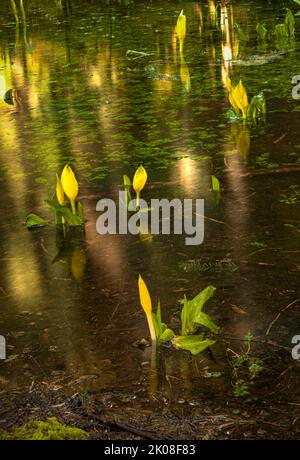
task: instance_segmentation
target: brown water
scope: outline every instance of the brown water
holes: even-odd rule
[[[0,251],[0,334],[6,337],[8,359],[0,364],[0,389],[4,391],[28,389],[33,381],[59,382],[79,379],[79,387],[94,392],[129,388],[139,400],[139,392],[189,402],[232,395],[231,376],[226,353],[227,347],[240,351],[244,335],[250,331],[256,340],[252,350],[264,361],[265,373],[253,387],[252,394],[263,392],[289,367],[288,382],[277,388],[277,399],[299,402],[299,366],[290,356],[292,336],[300,334],[299,303],[284,312],[266,337],[266,330],[281,309],[300,297],[299,282],[300,258],[300,196],[299,173],[252,175],[256,170],[300,166],[299,101],[293,100],[291,78],[298,74],[300,18],[296,19],[296,42],[283,49],[272,40],[264,49],[258,48],[255,26],[260,21],[268,28],[284,20],[285,9],[280,2],[234,1],[218,8],[218,16],[212,13],[213,1],[191,2],[118,2],[78,1],[41,3],[31,0],[26,7],[26,28],[21,20],[17,29],[8,1],[0,18],[0,73],[5,79],[5,90],[13,88],[15,105],[0,103],[0,186],[1,228]],[[132,175],[141,162],[147,169],[149,178],[143,198],[205,198],[205,242],[199,247],[184,246],[184,236],[156,236],[146,241],[134,236],[99,236],[96,231],[96,202],[103,197],[114,198],[122,184],[124,174]],[[161,298],[164,320],[178,331],[180,327],[180,300],[185,293],[189,299],[210,283],[217,287],[216,296],[208,303],[207,310],[222,329],[222,337],[210,351],[196,357],[170,349],[160,350],[157,360],[158,373],[149,373],[151,349],[141,350],[132,344],[147,335],[147,325],[138,300],[137,280],[139,272],[145,278],[154,299]],[[80,183],[80,194],[87,220],[84,237],[80,231],[73,232],[65,239],[55,226],[29,231],[22,225],[29,211],[53,218],[44,201],[50,197],[55,185],[55,175],[67,161],[71,162]],[[250,127],[229,124],[225,117],[228,104],[225,80],[227,73],[235,80],[242,79],[250,96],[264,90],[267,101],[267,120]],[[180,61],[174,26],[182,7],[187,17],[188,31],[184,47],[185,65]],[[222,201],[216,207],[210,188],[211,173],[221,178]],[[144,51],[148,56],[135,59],[126,57],[127,50]],[[220,378],[205,378],[208,372],[223,372]],[[246,39],[241,41],[234,23],[243,30]]]

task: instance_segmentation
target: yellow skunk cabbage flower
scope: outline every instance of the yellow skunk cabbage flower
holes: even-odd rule
[[[144,187],[146,183],[147,179],[147,173],[144,167],[141,165],[136,171],[133,180],[133,187],[136,194],[137,199],[136,200],[136,207],[139,207],[140,195],[140,193]]]
[[[61,176],[61,181],[64,192],[70,201],[73,214],[77,215],[76,214],[76,208],[75,201],[78,194],[78,183],[76,179],[75,175],[72,169],[69,165],[66,165],[63,170]]]
[[[247,93],[243,85],[241,79],[239,83],[232,91],[231,94],[234,101],[234,102],[242,112],[244,120],[247,116],[248,100]]]
[[[186,36],[186,17],[183,13],[183,9],[177,19],[176,31],[180,44],[180,53],[184,52],[183,51],[183,46],[184,40]]]
[[[141,276],[142,275],[139,275],[138,284],[139,289],[140,303],[146,315],[152,342],[156,343],[156,336],[152,315],[152,304],[150,295],[147,287],[144,281]]]
[[[61,181],[58,175],[56,173],[56,195],[58,203],[62,206],[64,205],[64,198],[65,200],[64,192]]]

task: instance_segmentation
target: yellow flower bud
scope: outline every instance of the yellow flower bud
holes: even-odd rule
[[[141,276],[140,274],[139,276],[138,282],[140,301],[141,305],[146,315],[150,332],[151,338],[151,339],[154,343],[156,340],[156,336],[152,315],[152,304],[150,295],[147,287],[144,281]]]
[[[61,181],[58,175],[56,173],[56,195],[58,203],[62,206],[64,205],[64,201],[65,195],[64,197],[64,192]]]
[[[133,180],[133,187],[136,193],[137,198],[136,199],[136,207],[139,207],[140,199],[140,193],[141,191],[144,187],[146,183],[147,179],[147,173],[143,166],[141,165],[136,171]]]
[[[178,17],[176,29],[177,35],[179,40],[182,41],[185,39],[186,33],[186,17],[183,13],[183,9]]]
[[[61,176],[61,181],[64,192],[69,199],[71,203],[73,213],[76,214],[75,201],[78,194],[78,183],[76,179],[75,175],[72,169],[69,165],[66,165],[63,170]]]
[[[141,192],[145,185],[147,180],[147,173],[143,166],[141,165],[136,171],[133,180],[133,187],[136,193],[137,192]]]

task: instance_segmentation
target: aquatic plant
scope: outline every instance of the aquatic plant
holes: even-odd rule
[[[27,228],[31,229],[35,227],[41,227],[47,225],[48,223],[45,219],[33,213],[31,213],[27,215],[26,219],[25,224],[27,227]]]
[[[72,211],[75,216],[76,214],[76,206],[75,201],[77,197],[78,193],[78,183],[74,173],[71,167],[67,164],[64,168],[61,175],[61,184],[64,192],[70,201]]]
[[[244,120],[243,121],[255,122],[259,118],[265,115],[266,111],[266,104],[264,95],[261,92],[259,95],[253,96],[249,104],[247,92],[241,80],[239,82],[236,86],[232,85],[231,79],[228,76],[226,80],[226,84],[229,94],[229,101],[232,107],[232,108],[228,110],[226,115],[229,120],[233,122]]]
[[[56,185],[55,192],[52,198],[45,202],[54,210],[55,216],[55,224],[66,224],[70,226],[82,226],[84,223],[84,215],[82,206],[80,202],[78,202],[76,212],[76,197],[77,199],[79,189],[76,177],[71,167],[68,164],[64,167],[60,178],[56,173]],[[49,224],[46,220],[32,213],[27,216],[25,223],[29,229]],[[71,203],[71,211],[65,204],[65,194]]]
[[[152,313],[152,303],[150,295],[147,287],[146,284],[141,276],[142,275],[139,275],[138,284],[139,291],[140,303],[145,313],[148,323],[148,325],[152,342],[152,343],[156,343],[156,338],[157,338],[155,330],[153,318]]]
[[[258,40],[258,41],[262,42],[265,41],[267,32],[267,30],[263,24],[259,23],[258,23],[256,27],[257,34]]]
[[[285,46],[294,39],[295,35],[295,19],[293,14],[291,10],[287,8],[287,12],[285,18],[285,22],[276,25],[275,28],[274,34],[279,46]]]
[[[178,37],[180,44],[180,54],[182,54],[183,50],[184,41],[186,36],[186,17],[183,13],[183,9],[178,17],[176,28],[177,37]]]
[[[209,286],[198,294],[195,298],[190,301],[184,298],[184,305],[182,309],[181,316],[182,328],[181,335],[177,336],[166,324],[162,322],[161,315],[161,309],[160,302],[158,302],[156,313],[152,313],[152,304],[150,294],[144,281],[140,274],[138,283],[140,299],[141,305],[146,315],[151,336],[152,344],[156,345],[156,341],[163,343],[171,342],[176,349],[180,349],[188,351],[195,355],[203,351],[215,343],[215,340],[208,337],[204,333],[200,334],[198,332],[199,326],[203,326],[213,333],[217,333],[219,328],[206,313],[203,312],[204,305],[209,298],[214,294],[215,290],[214,286]]]
[[[132,199],[131,194],[131,186],[132,186],[130,178],[126,175],[123,176],[123,181],[126,194],[126,206],[128,209],[129,203],[130,203]]]
[[[175,336],[175,334],[166,324],[162,322],[161,315],[161,308],[160,301],[158,301],[158,305],[157,308],[156,313],[153,313],[153,320],[156,336],[158,341],[163,343],[168,342]]]
[[[204,289],[196,296],[192,300],[188,301],[186,297],[184,297],[183,302],[183,307],[181,313],[181,332],[182,336],[195,334],[197,330],[199,325],[205,326],[213,332],[216,333],[220,330],[218,327],[211,319],[207,314],[203,312],[204,306],[209,299],[214,295],[216,288],[213,286],[209,286]]]
[[[19,23],[19,19],[18,10],[16,5],[15,0],[10,0],[11,5],[15,19],[17,24]]]
[[[217,204],[219,202],[221,195],[220,183],[217,177],[213,175],[211,177],[212,187],[212,191],[214,192]]]
[[[208,338],[204,339],[204,334],[199,335],[185,336],[178,336],[173,338],[172,343],[175,348],[184,350],[189,351],[192,355],[196,355],[204,351],[215,343],[216,341]]]
[[[227,352],[231,369],[233,393],[236,397],[241,397],[246,396],[250,394],[250,385],[255,378],[263,371],[263,365],[262,360],[258,358],[251,355],[251,343],[253,339],[252,333],[248,332],[244,338],[244,349],[239,353],[231,349],[227,349]]]
[[[47,421],[31,421],[8,432],[0,431],[0,439],[5,440],[83,440],[87,438],[87,433],[80,428],[67,426],[62,424],[54,417],[49,417]]]
[[[139,207],[140,197],[140,193],[143,189],[147,181],[147,173],[144,167],[141,165],[136,171],[133,178],[133,188],[136,194],[136,205],[137,209]]]

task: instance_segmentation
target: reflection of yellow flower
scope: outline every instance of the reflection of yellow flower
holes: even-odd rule
[[[181,81],[187,91],[189,91],[191,86],[190,76],[189,71],[189,69],[183,58],[181,59],[180,74]]]
[[[141,165],[136,171],[133,180],[133,187],[137,195],[136,206],[139,206],[139,203],[140,193],[144,187],[146,183],[147,179],[147,173],[144,167]]]
[[[140,303],[146,315],[152,341],[155,342],[156,340],[156,336],[152,315],[152,304],[150,295],[147,287],[144,281],[141,276],[142,275],[139,275],[138,284],[139,289]]]
[[[63,170],[62,173],[61,177],[61,181],[64,192],[69,199],[71,204],[72,210],[73,213],[76,214],[75,201],[78,194],[78,183],[76,179],[75,175],[72,169],[69,165],[66,165]]]
[[[180,53],[182,53],[183,49],[183,45],[186,34],[186,17],[183,13],[183,9],[177,19],[176,31],[180,44]]]
[[[62,206],[64,205],[64,192],[61,181],[58,175],[56,173],[56,195],[58,203]]]
[[[86,257],[85,252],[82,248],[76,247],[78,248],[75,248],[71,256],[70,266],[71,272],[75,280],[79,282],[82,280],[84,273],[86,265]]]

